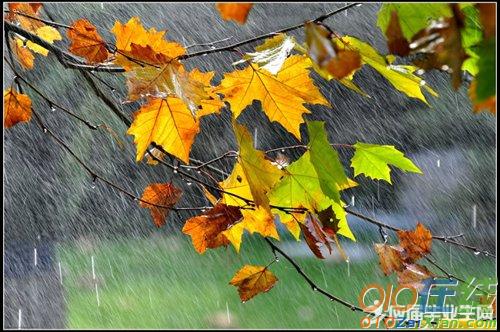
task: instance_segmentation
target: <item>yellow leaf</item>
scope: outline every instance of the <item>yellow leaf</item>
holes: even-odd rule
[[[166,151],[180,159],[186,163],[189,163],[189,155],[191,147],[196,135],[199,131],[199,123],[195,120],[186,106],[179,98],[172,97],[168,97],[164,99],[150,99],[148,103],[142,106],[135,114],[134,121],[126,133],[135,136],[134,141],[137,146],[137,150],[136,161],[140,161],[143,157],[149,145],[153,142],[162,146]]]
[[[266,267],[246,265],[236,273],[230,282],[231,285],[237,286],[240,298],[243,302],[247,301],[260,293],[269,291],[278,280]]]
[[[222,233],[228,241],[229,240],[234,247],[237,252],[241,251],[240,250],[241,245],[242,241],[242,237],[245,229],[245,225],[244,222],[240,222],[231,226],[226,230],[222,232]]]
[[[216,91],[225,95],[224,100],[230,103],[234,118],[238,117],[246,107],[256,100],[261,101],[262,109],[271,121],[275,121],[279,123],[288,131],[300,139],[300,125],[303,121],[303,113],[311,113],[303,104],[318,104],[330,106],[328,102],[322,95],[309,76],[308,68],[312,65],[308,57],[301,55],[293,55],[286,60],[277,75],[272,75],[268,71],[253,64],[241,70],[236,70],[230,73],[225,74],[223,79]]]
[[[49,26],[44,26],[36,29],[36,35],[45,41],[52,44],[55,40],[63,40],[58,30],[53,27]],[[26,46],[31,49],[31,50],[44,56],[48,56],[48,50],[37,44],[27,40]]]
[[[219,183],[219,187],[225,191],[222,196],[223,201],[227,204],[239,206],[245,204],[245,202],[238,198],[226,193],[230,193],[244,198],[250,200],[252,199],[252,195],[246,176],[240,163],[236,163],[230,175],[223,181]]]
[[[235,130],[236,137],[239,147],[238,163],[240,163],[244,174],[248,182],[249,188],[256,206],[261,206],[268,210],[269,210],[269,201],[267,194],[274,185],[281,177],[284,173],[279,169],[272,165],[270,161],[266,160],[263,152],[255,149],[253,145],[253,141],[251,135],[245,127],[233,121],[233,126]]]
[[[31,108],[32,102],[28,95],[18,93],[11,88],[4,91],[4,127],[9,128],[15,125],[20,122],[28,122],[31,118]]]
[[[260,206],[255,210],[243,210],[242,212],[244,219],[245,227],[252,235],[255,231],[265,237],[271,237],[279,241],[279,237],[274,221],[274,217],[269,211],[264,208]]]

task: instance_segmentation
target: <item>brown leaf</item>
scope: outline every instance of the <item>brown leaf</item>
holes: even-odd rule
[[[379,257],[379,262],[382,270],[385,275],[389,275],[395,271],[401,271],[404,269],[405,253],[402,247],[396,246],[387,245],[387,244],[376,243],[374,246],[375,250]]]
[[[205,213],[201,215],[193,217],[187,220],[182,230],[187,235],[191,236],[193,245],[197,252],[201,254],[206,251],[207,248],[215,248],[221,246],[225,246],[229,244],[229,240],[221,233],[229,228],[228,227],[238,221],[243,217],[239,207],[222,204],[217,204],[217,205]]]
[[[38,20],[21,15],[14,13],[17,12],[29,15],[29,16],[38,17],[38,10],[42,7],[42,3],[9,3],[8,6],[10,13],[6,16],[6,20],[12,22],[17,22],[23,28],[31,32],[35,32],[39,28],[44,26],[45,24]]]
[[[417,260],[430,253],[432,244],[432,234],[422,223],[418,223],[414,231],[398,231],[397,233],[402,247],[406,252],[410,261],[413,262]]]
[[[28,95],[18,93],[10,87],[9,89],[4,91],[4,127],[9,128],[20,122],[28,122],[31,118],[31,108],[32,102]]]
[[[312,61],[318,65],[320,69],[325,70],[331,74],[335,78],[340,80],[349,75],[355,70],[361,67],[361,57],[358,51],[349,48],[345,45],[338,45],[332,41],[332,37],[330,31],[323,26],[316,23],[310,22],[305,25],[306,43],[308,47],[308,54]]]
[[[331,254],[332,250],[332,245],[333,241],[323,229],[318,220],[316,216],[308,212],[305,219],[304,218],[304,223],[299,223],[299,225],[305,238],[306,242],[311,250],[318,258],[323,259],[325,258],[321,250],[322,247],[326,247]]]
[[[71,42],[69,51],[74,54],[85,58],[89,64],[101,63],[108,58],[108,53],[105,42],[99,34],[95,26],[85,19],[80,19],[75,21],[67,33],[68,37]]]
[[[416,264],[405,264],[405,268],[401,271],[397,271],[398,280],[398,284],[403,287],[410,287],[415,288],[419,293],[423,289],[425,280],[434,277],[433,273],[431,272],[424,266]]]
[[[485,39],[496,36],[496,13],[497,9],[495,3],[478,3],[475,5],[479,12],[480,20],[483,27],[484,35]]]
[[[275,284],[278,280],[271,271],[269,271],[266,267],[260,266],[246,265],[235,274],[230,282],[231,285],[238,287],[239,296],[243,303],[244,302],[252,298],[257,294],[269,291]]]
[[[246,21],[249,13],[253,5],[252,3],[217,3],[216,6],[221,16],[225,20],[233,20],[243,25]]]
[[[460,29],[464,26],[464,21],[463,14],[459,9],[457,4],[451,4],[454,16],[449,18],[443,18],[431,22],[429,26],[418,32],[412,39],[410,46],[412,53],[424,53],[424,56],[414,61],[417,66],[425,70],[436,69],[451,71],[452,75],[452,85],[457,90],[461,84],[462,78],[461,70],[463,62],[468,58],[468,56],[462,46]]]
[[[140,201],[140,206],[151,210],[151,214],[154,222],[157,227],[160,227],[166,224],[166,218],[170,210],[169,208],[173,207],[178,201],[182,195],[182,191],[171,183],[155,183],[146,187],[142,196],[141,199],[147,202]]]
[[[397,11],[392,11],[390,20],[385,34],[387,39],[388,47],[390,53],[401,56],[407,56],[410,52],[409,44],[404,36],[401,28],[399,19]]]

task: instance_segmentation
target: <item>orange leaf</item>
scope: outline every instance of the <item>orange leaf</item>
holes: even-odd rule
[[[405,254],[404,250],[400,247],[391,246],[386,244],[376,243],[374,246],[375,250],[379,257],[379,261],[381,268],[385,275],[389,275],[395,271],[400,271],[404,269],[404,262],[406,254]]]
[[[397,11],[393,10],[391,14],[391,18],[388,25],[386,32],[386,36],[388,45],[389,52],[396,55],[403,56],[407,56],[410,52],[409,44],[403,34],[398,15]]]
[[[398,284],[402,287],[410,287],[415,288],[419,293],[423,289],[425,280],[434,277],[433,273],[431,272],[424,266],[416,264],[405,264],[405,268],[401,271],[397,271],[398,280]]]
[[[42,7],[42,3],[9,3],[8,6],[10,13],[6,17],[7,20],[11,22],[18,22],[21,27],[31,32],[35,32],[39,28],[45,25],[43,22],[21,15],[15,13],[13,11],[29,15],[34,17],[38,17],[38,10]]]
[[[17,61],[21,64],[23,68],[28,69],[32,69],[34,65],[34,56],[32,52],[26,47],[21,39],[17,38],[11,40],[11,47]]]
[[[233,20],[241,24],[245,23],[248,15],[253,5],[252,3],[217,3],[216,6],[221,16],[225,20]]]
[[[239,296],[243,303],[252,298],[257,294],[269,291],[275,284],[278,280],[271,271],[269,271],[266,267],[260,266],[246,265],[235,274],[230,282],[231,285],[238,287]]]
[[[400,240],[401,245],[408,255],[409,260],[415,261],[430,253],[432,244],[432,235],[430,231],[422,224],[418,223],[414,231],[398,231],[397,233]]]
[[[215,248],[221,246],[229,245],[229,240],[222,234],[228,227],[241,219],[242,215],[239,207],[222,204],[217,204],[217,205],[205,213],[187,220],[182,230],[187,235],[191,236],[194,248],[200,254],[205,252],[207,248]]]
[[[154,222],[157,227],[160,227],[166,224],[166,218],[170,210],[178,201],[182,195],[182,191],[170,183],[155,183],[146,187],[142,196],[141,199],[147,202],[140,201],[140,206],[151,210],[151,214]]]
[[[172,59],[180,55],[185,54],[186,50],[180,44],[163,39],[166,31],[157,31],[153,28],[146,30],[142,25],[138,17],[133,17],[125,24],[116,21],[111,31],[115,34],[117,51],[115,63],[121,66],[128,70],[134,67],[140,66],[141,60],[147,63],[147,59],[154,55],[150,53],[161,54],[156,56],[165,59]],[[141,54],[137,47],[138,46],[145,48],[149,47],[151,50],[146,51],[146,59],[143,59]],[[132,44],[136,44],[136,50],[132,51]]]
[[[4,91],[4,127],[9,128],[20,122],[28,122],[31,118],[31,108],[32,102],[28,95],[18,93],[11,88]]]
[[[85,19],[80,19],[75,21],[67,33],[71,42],[69,51],[74,54],[82,57],[86,59],[88,63],[92,64],[96,63],[100,63],[104,61],[108,58],[108,53],[105,42],[98,33],[96,27],[87,20]]]

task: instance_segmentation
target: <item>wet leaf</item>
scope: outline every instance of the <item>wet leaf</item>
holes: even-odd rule
[[[399,286],[404,287],[410,287],[415,288],[418,292],[422,291],[428,281],[429,282],[435,275],[431,272],[424,266],[417,264],[405,264],[405,268],[400,271],[396,271]]]
[[[397,11],[392,11],[391,16],[391,20],[390,18],[389,24],[385,33],[387,39],[389,52],[396,55],[403,56],[407,56],[410,52],[409,44],[407,39],[403,35],[402,29],[400,23]]]
[[[137,147],[136,161],[141,161],[149,146],[153,142],[162,146],[169,153],[175,156],[186,163],[189,163],[189,154],[196,135],[199,131],[199,122],[195,121],[190,111],[186,106],[179,98],[172,97],[168,97],[164,99],[152,98],[135,113],[133,122],[126,134],[134,135],[134,142]]]
[[[38,18],[39,11],[42,6],[42,3],[9,3],[8,6],[10,13],[6,16],[6,20],[12,22],[17,22],[22,28],[34,33],[38,28],[45,26],[45,24],[41,21],[18,14],[14,13],[17,12],[21,13]]]
[[[233,20],[243,25],[246,21],[249,13],[253,5],[252,3],[217,3],[216,6],[221,16],[225,20]]]
[[[347,48],[342,45],[333,43],[331,33],[323,26],[312,22],[305,24],[306,43],[308,50],[308,54],[312,61],[322,70],[326,71],[334,78],[340,80],[345,78],[361,67],[361,58],[358,51]]]
[[[71,29],[68,29],[67,34],[71,43],[69,49],[70,52],[86,59],[87,63],[94,64],[103,62],[109,57],[108,53],[106,43],[99,34],[95,26],[86,19],[79,19],[72,24]]]
[[[170,210],[169,208],[173,207],[179,200],[182,194],[182,191],[171,183],[154,183],[146,187],[142,196],[141,199],[146,202],[140,201],[140,205],[141,207],[150,209],[151,215],[156,226],[160,227],[166,224],[166,218]]]
[[[34,56],[32,52],[31,52],[20,38],[15,38],[10,40],[10,43],[12,51],[15,56],[16,61],[25,69],[31,70],[34,66]]]
[[[223,204],[217,204],[216,206],[201,215],[188,219],[183,227],[182,232],[190,236],[194,247],[197,252],[201,254],[205,252],[209,248],[215,248],[221,246],[225,246],[229,244],[229,240],[224,236],[223,232],[231,225],[243,218],[239,207],[231,206]]]
[[[26,122],[30,121],[32,112],[31,108],[32,104],[31,100],[29,96],[25,94],[21,94],[11,88],[4,90],[4,128],[9,128],[15,125],[20,122]]]
[[[408,255],[408,259],[413,262],[423,257],[431,252],[432,242],[432,234],[422,223],[418,223],[414,231],[399,231],[397,232],[400,242],[401,247],[405,250]]]
[[[309,76],[309,72],[307,68],[311,66],[310,60],[306,56],[294,55],[287,58],[277,75],[272,75],[267,71],[253,64],[243,69],[234,71],[226,74],[216,91],[225,95],[224,100],[230,104],[234,119],[238,117],[246,107],[256,100],[261,101],[262,109],[271,121],[276,121],[296,137],[300,139],[300,124],[304,121],[302,115],[310,112],[303,104],[317,104],[329,106],[328,102],[322,95]]]
[[[393,246],[385,244],[377,243],[374,246],[376,252],[379,257],[379,263],[382,270],[385,275],[389,275],[396,271],[402,271],[404,268],[404,263],[406,259],[406,254],[404,251],[404,249],[399,246]]]
[[[392,184],[389,165],[394,166],[404,171],[422,174],[421,170],[409,159],[405,157],[403,153],[397,150],[394,146],[369,144],[358,142],[354,145],[355,151],[354,155],[351,161],[351,165],[354,169],[354,176],[362,174],[373,179],[384,180]]]

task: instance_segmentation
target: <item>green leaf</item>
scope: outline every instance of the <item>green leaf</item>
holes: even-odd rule
[[[429,20],[433,19],[437,19],[441,17],[452,17],[452,11],[448,3],[384,3],[378,13],[377,24],[385,35],[391,16],[392,11],[396,11],[400,20],[403,36],[409,41],[418,32],[428,26]]]
[[[476,94],[477,102],[483,101],[496,94],[496,55],[496,45],[495,38],[493,37],[483,41],[477,51],[479,55]]]
[[[285,175],[274,187],[268,195],[271,205],[294,207],[303,207],[313,211],[319,211],[324,210],[331,206],[336,218],[340,220],[338,226],[339,228],[338,233],[355,241],[354,236],[348,226],[343,201],[336,202],[328,197],[323,193],[318,175],[315,170],[311,160],[310,152],[306,151],[299,159],[288,166],[284,171]],[[277,211],[282,219],[286,220],[287,216]]]
[[[422,174],[422,171],[409,159],[405,157],[403,153],[398,150],[393,146],[385,145],[366,144],[364,143],[358,142],[354,145],[355,153],[351,161],[351,165],[354,169],[354,176],[362,174],[373,179],[377,179],[384,180],[392,184],[390,174],[390,170],[389,165],[394,166],[404,171],[412,172]]]
[[[424,88],[433,96],[439,95],[423,81],[423,79],[413,74],[418,68],[414,66],[400,65],[394,65],[390,63],[390,61],[381,55],[370,45],[354,37],[346,36],[341,39],[350,45],[348,46],[359,51],[363,62],[369,65],[379,72],[383,76],[398,90],[406,94],[407,96],[419,99],[426,103],[428,102],[422,92],[422,88]],[[337,39],[338,44],[342,42]]]
[[[462,46],[469,57],[464,62],[462,65],[462,70],[468,71],[471,75],[476,75],[479,69],[478,64],[479,56],[476,48],[483,38],[483,33],[481,23],[479,17],[479,10],[475,6],[462,4],[461,9],[465,16],[464,27],[461,31]]]
[[[324,128],[324,122],[316,121],[307,121],[307,126],[309,138],[309,143],[308,147],[310,152],[310,158],[314,168],[318,176],[322,190],[327,196],[338,202],[340,201],[340,197],[339,190],[350,186],[350,182],[345,174],[343,166],[340,161],[337,151],[331,147],[328,141],[326,132]]]

